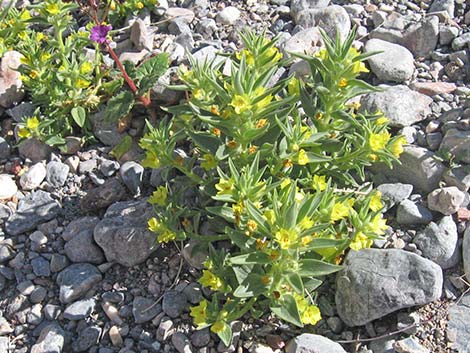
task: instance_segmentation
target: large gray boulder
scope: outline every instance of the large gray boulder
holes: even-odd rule
[[[464,272],[468,281],[470,281],[470,227],[467,227],[467,228],[464,233],[462,245],[462,252],[463,262]]]
[[[336,283],[336,304],[339,316],[349,326],[360,326],[382,317],[398,310],[418,305],[424,305],[437,299],[441,296],[443,280],[442,269],[433,262],[415,254],[397,249],[364,249],[360,251],[350,251],[344,263],[345,268],[337,274]]]
[[[153,211],[152,206],[145,201],[132,201],[118,202],[110,206],[106,212],[104,219],[97,224],[94,230],[94,238],[97,244],[103,249],[106,259],[111,262],[116,262],[125,266],[134,266],[145,261],[148,257],[156,248],[156,235],[148,229],[147,220],[152,217]]]
[[[455,129],[449,129],[446,133],[442,141],[440,146],[439,151],[443,153],[448,153],[455,158],[456,162],[470,163],[470,131],[462,131]]]
[[[406,86],[402,85],[395,86],[379,86],[385,91],[370,93],[361,97],[361,111],[375,112],[380,110],[390,121],[390,125],[394,127],[402,127],[409,126],[417,122],[424,120],[431,112],[430,105],[432,102],[432,98],[418,92],[412,90]]]
[[[470,332],[468,324],[470,321],[470,294],[466,294],[458,302],[453,304],[449,307],[448,314],[447,337],[448,341],[452,343],[452,348],[456,349],[457,352],[462,353],[468,353],[470,345]]]

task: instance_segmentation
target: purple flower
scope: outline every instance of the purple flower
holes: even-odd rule
[[[100,44],[108,43],[109,41],[107,38],[108,32],[112,29],[112,25],[105,25],[101,24],[103,25],[98,25],[94,26],[91,30],[90,38],[91,40]]]

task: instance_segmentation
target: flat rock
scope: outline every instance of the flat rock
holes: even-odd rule
[[[74,220],[69,223],[66,227],[62,234],[62,238],[66,241],[70,240],[75,236],[85,231],[93,232],[93,230],[96,225],[100,220],[98,217],[86,216],[87,217],[82,217]]]
[[[407,337],[407,338],[397,341],[393,344],[393,348],[396,353],[431,353],[428,349],[421,345],[417,339],[412,337]]]
[[[77,339],[72,343],[72,350],[75,352],[89,352],[91,347],[98,343],[100,337],[103,330],[98,326],[89,326],[82,330],[79,335]],[[98,350],[101,353],[102,349]]]
[[[382,184],[377,187],[377,189],[382,195],[382,200],[385,206],[386,210],[387,210],[406,199],[410,196],[413,190],[413,185],[409,184],[397,183],[385,183],[387,184]]]
[[[463,191],[467,191],[470,187],[470,166],[463,167],[459,167],[450,169],[443,175],[443,179],[448,186],[456,186],[459,190]]]
[[[433,96],[439,94],[449,94],[454,92],[457,88],[456,83],[444,82],[413,82],[410,86],[410,88],[418,92],[429,96]]]
[[[59,292],[59,298],[62,303],[70,303],[82,297],[82,296],[102,279],[102,275],[96,267],[87,263],[81,263],[77,264],[72,264],[59,273],[57,279],[57,283],[60,287]]]
[[[439,18],[436,16],[428,16],[419,22],[411,24],[407,29],[403,39],[403,44],[413,53],[415,57],[428,57],[436,47],[438,42],[439,28]]]
[[[401,225],[426,224],[430,222],[433,218],[432,213],[426,208],[410,200],[404,200],[398,205],[396,218],[397,222]]]
[[[0,65],[0,107],[9,108],[15,104],[19,103],[24,98],[24,92],[22,89],[23,84],[20,78],[21,74],[16,70],[21,64],[21,60],[22,54],[16,51],[10,50],[3,53]]]
[[[297,21],[297,17],[303,12],[307,10],[311,10],[320,9],[327,7],[330,3],[330,0],[292,0],[290,6],[290,13],[292,18],[296,21]]]
[[[470,281],[470,227],[467,227],[464,233],[462,245],[462,252],[463,262],[464,272],[468,281]]]
[[[421,232],[420,232],[414,237],[413,241],[421,251],[423,256],[438,264],[443,269],[447,269],[455,266],[458,262],[460,257],[459,255],[458,240],[457,227],[451,216],[445,216],[437,224],[432,222]]]
[[[132,308],[132,313],[136,324],[141,324],[150,321],[162,311],[162,307],[161,304],[156,304],[154,299],[147,298],[139,296],[134,298]]]
[[[57,188],[61,187],[65,184],[70,168],[69,166],[59,161],[52,161],[47,164],[46,168],[47,172],[46,179],[49,185]]]
[[[124,198],[126,194],[126,190],[120,181],[115,178],[109,179],[103,184],[87,192],[81,201],[80,205],[83,211],[92,211],[107,207],[112,204],[116,202],[120,201]]]
[[[101,249],[95,242],[93,238],[93,229],[84,230],[72,237],[72,239],[67,242],[64,247],[65,253],[69,259],[73,262],[86,262],[94,264],[100,264],[104,262],[105,258],[103,253]]]
[[[450,215],[456,213],[463,203],[465,199],[465,193],[461,191],[455,186],[451,186],[437,189],[428,194],[427,200],[429,209],[439,212],[445,215]]]
[[[401,85],[388,87],[379,86],[385,91],[370,93],[361,97],[361,111],[367,111],[372,112],[381,111],[390,121],[390,126],[397,127],[402,127],[409,126],[417,122],[424,120],[431,112],[430,106],[432,99],[427,96],[412,90],[406,86]]]
[[[373,56],[367,59],[373,73],[381,80],[385,81],[402,82],[410,80],[414,72],[414,59],[412,54],[409,50],[402,46],[378,39],[371,39],[366,42],[364,49],[367,52],[381,51],[382,53]],[[400,60],[396,60],[396,58],[400,58]]]
[[[456,349],[458,353],[468,353],[469,351],[470,333],[468,323],[470,320],[470,294],[466,294],[458,302],[451,305],[448,310],[447,338],[452,344],[452,348]]]
[[[147,221],[153,214],[153,207],[145,201],[129,201],[116,203],[109,207],[103,219],[96,226],[94,230],[94,238],[96,242],[104,251],[106,258],[109,262],[116,262],[125,266],[134,266],[145,261],[148,257],[156,248],[155,234],[148,230]]]
[[[440,298],[442,289],[443,281],[442,269],[433,262],[415,254],[397,249],[364,249],[359,251],[351,251],[346,257],[343,270],[337,274],[336,283],[336,305],[340,318],[349,326],[360,326],[382,317],[398,310],[418,305],[424,305]]]
[[[20,180],[20,184],[23,190],[33,190],[39,187],[46,177],[47,171],[46,173],[46,168],[43,163],[39,162],[30,167],[25,173],[21,175]]]
[[[63,315],[65,319],[76,321],[87,318],[94,310],[96,304],[96,300],[92,298],[89,299],[86,299],[77,301],[71,304],[65,308]]]
[[[140,194],[140,189],[144,172],[144,168],[139,164],[133,161],[126,161],[120,168],[120,175],[124,183],[133,195],[137,195]]]
[[[300,31],[295,34],[288,39],[283,45],[283,50],[286,54],[293,53],[305,53],[308,55],[312,55],[321,48],[322,42],[321,33],[317,27],[312,27]]]
[[[51,154],[52,148],[41,141],[35,138],[29,138],[20,142],[18,146],[18,151],[21,156],[29,159],[35,163],[39,162],[43,160],[47,160]]]
[[[446,133],[443,139],[439,149],[440,153],[447,153],[453,156],[456,162],[461,162],[465,163],[470,164],[470,131],[462,131],[455,129],[449,129]]]
[[[11,198],[17,193],[18,189],[17,185],[11,177],[10,175],[5,174],[1,174],[0,177],[0,200],[10,199]]]
[[[433,152],[421,147],[412,145],[404,147],[404,151],[400,156],[401,164],[395,163],[393,165],[393,170],[384,165],[380,165],[375,166],[375,170],[386,175],[387,176],[403,183],[407,183],[413,185],[416,190],[428,193],[439,187],[439,183],[441,180],[446,168],[438,159]]]
[[[285,352],[288,353],[347,353],[341,346],[341,345],[323,336],[318,335],[314,334],[305,333],[298,336],[293,339],[287,344]]]
[[[169,291],[164,294],[162,305],[162,308],[166,315],[172,318],[180,317],[184,310],[188,307],[187,298],[183,293],[175,291]]]
[[[61,209],[59,202],[53,199],[50,194],[41,190],[34,191],[24,198],[20,200],[17,210],[5,223],[5,229],[8,234],[13,235],[18,235],[28,231],[34,230],[39,224],[46,222],[56,217],[60,213]]]
[[[48,325],[42,329],[39,337],[35,345],[33,345],[31,349],[31,353],[61,353],[64,345],[65,337],[65,333],[61,327],[57,323],[53,323]]]
[[[219,12],[216,18],[216,21],[224,25],[233,25],[239,18],[241,14],[240,10],[237,8],[233,6],[228,6],[223,9],[223,10]]]

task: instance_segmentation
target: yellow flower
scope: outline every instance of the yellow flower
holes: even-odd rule
[[[154,217],[153,217],[148,220],[148,229],[151,231],[156,233],[157,232],[161,229],[161,223]]]
[[[341,78],[338,83],[338,87],[341,88],[345,88],[348,84],[348,80],[345,78]]]
[[[302,136],[303,140],[307,140],[311,137],[312,133],[312,129],[308,126],[302,126],[301,125],[300,130],[303,135]]]
[[[27,32],[25,31],[20,31],[22,32],[18,33],[18,37],[23,40],[25,40],[28,36]]]
[[[41,58],[40,56],[42,62],[44,62],[51,58],[51,54],[50,54],[46,52],[45,52],[41,54]]]
[[[39,121],[37,117],[31,117],[33,118],[28,118],[26,121],[26,128],[30,130],[36,130],[39,126]]]
[[[201,162],[201,167],[205,169],[205,170],[209,170],[215,168],[217,165],[217,161],[213,155],[208,153],[203,155],[203,162]]]
[[[360,61],[355,61],[352,68],[354,74],[358,74],[362,72],[366,73],[370,72],[369,71],[365,65],[364,62]]]
[[[223,283],[221,279],[208,270],[203,270],[203,274],[199,280],[198,281],[202,286],[206,287],[210,287],[210,289],[215,290],[219,290],[223,287]]]
[[[29,77],[32,79],[36,79],[39,76],[39,72],[35,70],[33,70],[29,73]]]
[[[378,151],[385,148],[387,144],[390,139],[390,134],[386,131],[379,133],[372,133],[369,138],[369,144],[370,148],[374,151]]]
[[[385,230],[387,229],[386,220],[382,218],[382,214],[377,214],[367,226],[367,231],[369,231],[378,235],[383,235]]]
[[[251,154],[255,154],[257,152],[258,148],[257,146],[252,146],[248,148],[248,152]]]
[[[241,60],[244,54],[246,63],[250,66],[254,65],[255,61],[254,57],[251,53],[251,52],[246,49],[244,49],[239,52],[238,51],[235,55],[238,60]]]
[[[49,3],[46,7],[46,11],[51,15],[55,15],[59,13],[60,11],[60,10],[59,6],[55,3]]]
[[[299,313],[303,313],[308,307],[308,303],[304,296],[295,292],[294,291],[293,296],[296,302]]]
[[[32,18],[32,17],[29,11],[27,10],[23,10],[20,15],[20,20],[22,21],[26,21]]]
[[[267,106],[272,100],[272,95],[267,95],[267,96],[257,103],[256,102],[256,107],[257,109],[261,109]],[[260,96],[260,95],[264,94],[264,88],[260,87],[262,89],[262,93],[256,93],[261,89],[257,89],[255,92],[256,97]]]
[[[298,238],[297,233],[293,230],[287,230],[283,228],[280,229],[280,230],[275,233],[275,239],[279,244],[282,250],[283,249],[288,249],[293,245],[294,245]]]
[[[350,207],[344,203],[335,203],[331,211],[330,218],[331,221],[334,222],[338,220],[342,219],[348,216],[349,215]]]
[[[307,154],[304,149],[300,149],[298,153],[297,160],[299,165],[305,165],[309,163],[309,159]]]
[[[292,180],[289,178],[284,178],[281,182],[280,186],[282,190],[283,188],[284,190],[284,188],[292,183]]]
[[[218,105],[212,105],[210,110],[212,114],[216,115],[220,115],[220,112],[217,106]]]
[[[235,181],[231,178],[229,179],[225,179],[221,178],[219,182],[215,186],[216,190],[218,190],[217,195],[227,195],[232,194],[233,189],[234,191],[234,187],[233,183]]]
[[[383,125],[389,122],[389,119],[384,116],[379,117],[375,122],[378,125]]]
[[[170,230],[168,229],[163,229],[157,238],[158,242],[163,243],[167,243],[170,241],[175,239],[176,238],[176,234]]]
[[[270,225],[274,224],[275,218],[275,214],[274,210],[268,209],[263,212],[264,219],[265,218]]]
[[[216,321],[211,327],[211,331],[217,334],[218,333],[222,332],[224,329],[225,325],[223,321]]]
[[[301,319],[302,323],[307,324],[314,325],[321,320],[321,313],[318,307],[314,305],[309,305],[306,309],[301,315]]]
[[[376,212],[380,211],[383,207],[383,205],[381,201],[381,192],[377,191],[372,195],[372,196],[369,203],[369,207],[372,211]]]
[[[202,100],[204,97],[204,92],[203,90],[198,88],[193,91],[193,97],[199,100]]]
[[[164,186],[159,186],[156,191],[154,191],[152,195],[149,197],[147,202],[153,205],[156,204],[160,206],[164,206],[166,202],[168,193],[167,188]]]
[[[31,134],[28,129],[27,129],[24,127],[20,127],[18,130],[18,136],[21,138],[26,138],[30,136]]]
[[[264,127],[265,125],[266,127],[267,121],[268,123],[267,119],[262,118],[264,119],[259,119],[256,123],[255,127],[258,129],[260,129]]]
[[[91,82],[80,78],[78,80],[77,78],[76,84],[77,88],[83,89],[88,87],[91,83]]]
[[[144,167],[151,168],[155,169],[160,167],[160,161],[157,155],[152,151],[148,151],[147,150],[145,159],[141,162],[141,165]]]
[[[280,61],[282,57],[282,53],[279,50],[279,49],[273,46],[274,47],[269,48],[266,52],[267,57],[272,58],[271,60],[272,62],[276,62]]]
[[[234,109],[237,114],[241,114],[251,108],[251,104],[249,98],[245,95],[235,95],[232,100],[230,104]]]
[[[326,60],[328,57],[328,51],[324,48],[322,49],[317,52],[316,52],[314,56],[320,59],[321,60]]]
[[[403,146],[403,145],[407,143],[406,139],[404,136],[400,136],[400,137],[391,143],[390,147],[389,147],[394,156],[398,158],[403,152],[404,151]]]
[[[314,238],[313,236],[307,235],[309,236],[304,236],[301,240],[302,245],[305,246],[306,246],[311,243]]]
[[[314,226],[314,221],[309,217],[305,217],[298,223],[298,227],[302,230],[310,229],[311,228]]]
[[[93,70],[93,66],[90,62],[86,62],[82,64],[80,68],[80,72],[81,74],[85,74],[89,73]]]
[[[139,1],[136,5],[136,6],[139,10],[144,8],[144,4],[143,3]]]
[[[250,233],[254,233],[256,231],[257,227],[257,223],[253,220],[248,220],[247,223],[247,228]]]
[[[371,160],[375,162],[376,161],[378,160],[378,156],[375,154],[369,154],[369,156],[368,156]]]
[[[207,301],[204,299],[202,299],[199,304],[199,305],[191,307],[190,310],[190,316],[194,318],[193,319],[194,323],[198,326],[203,326],[206,324],[207,314],[206,309],[207,311]]]
[[[364,248],[368,248],[372,245],[373,241],[372,240],[367,238],[367,236],[363,233],[359,231],[360,232],[357,232],[354,239],[350,244],[350,248],[356,251],[358,251]]]
[[[314,175],[313,180],[313,187],[318,191],[324,191],[327,187],[326,176]]]

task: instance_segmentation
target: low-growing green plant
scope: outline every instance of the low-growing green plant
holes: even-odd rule
[[[323,36],[325,47],[312,57],[297,54],[310,65],[311,74],[306,78],[287,77],[277,81],[276,74],[286,62],[275,45],[277,40],[245,32],[241,36],[246,48],[231,55],[230,74],[224,75],[221,60],[200,62],[190,59],[191,69],[180,67],[181,85],[174,88],[190,92],[184,104],[167,109],[173,114],[172,120],[165,120],[155,127],[148,125],[148,132],[140,142],[146,153],[143,166],[161,169],[162,175],[176,168],[178,176],[157,189],[148,200],[155,208],[156,215],[149,220],[149,228],[156,233],[159,242],[164,243],[175,240],[195,239],[199,243],[193,251],[205,250],[209,253],[199,282],[213,292],[211,300],[204,299],[190,311],[198,328],[210,327],[227,346],[232,338],[231,322],[250,312],[256,316],[269,311],[281,319],[300,327],[318,322],[322,317],[314,295],[324,276],[340,269],[339,263],[349,247],[354,250],[370,247],[374,239],[380,237],[387,227],[382,215],[381,195],[369,186],[358,186],[358,181],[364,178],[364,167],[379,161],[390,164],[401,154],[404,140],[401,136],[392,138],[387,128],[387,119],[380,113],[359,112],[358,103],[350,103],[354,97],[376,89],[356,77],[367,69],[362,61],[368,56],[358,53],[352,46],[354,31],[343,44]]]
[[[130,15],[136,15],[142,10],[146,8],[149,10],[153,10],[158,4],[158,0],[128,0],[124,1],[120,0],[107,0],[107,11],[109,11],[108,16],[110,22],[117,25],[117,24],[122,23],[125,18]]]

